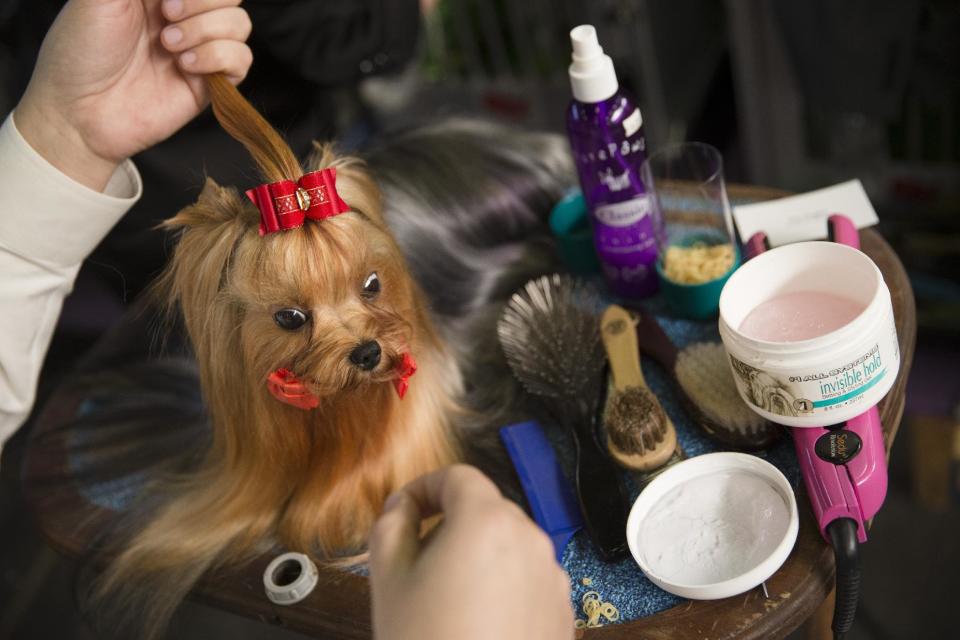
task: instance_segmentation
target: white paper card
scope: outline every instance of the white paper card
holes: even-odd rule
[[[857,179],[806,193],[758,203],[734,206],[733,213],[741,239],[745,243],[757,231],[765,232],[772,247],[799,241],[825,239],[828,233],[827,218],[836,213],[847,215],[859,230],[878,223],[878,217],[860,181]]]

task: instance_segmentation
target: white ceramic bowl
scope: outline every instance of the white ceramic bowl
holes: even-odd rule
[[[642,492],[633,505],[627,523],[627,540],[631,553],[645,575],[662,589],[682,597],[705,600],[725,598],[745,592],[758,586],[776,572],[789,556],[797,537],[799,520],[794,492],[784,475],[775,467],[761,458],[746,454],[730,452],[720,452],[697,456],[674,465],[655,478]],[[743,478],[754,486],[757,478],[768,485],[783,501],[786,508],[787,521],[781,535],[779,529],[773,530],[772,549],[768,554],[727,575],[716,575],[718,570],[704,571],[704,575],[713,573],[711,579],[688,579],[681,582],[657,573],[652,569],[654,554],[677,554],[681,552],[679,543],[673,540],[659,548],[649,548],[656,545],[655,539],[642,540],[645,529],[643,525],[667,494],[684,484],[705,476],[726,477],[729,484],[738,482],[741,473]],[[731,526],[720,519],[696,530],[719,539],[723,538],[721,529]],[[725,498],[729,500],[749,500],[745,492],[742,499],[733,491]],[[720,547],[728,552],[737,553],[736,547]],[[718,536],[713,536],[710,526],[716,527]],[[734,507],[749,508],[749,502]],[[755,547],[741,550],[746,554]]]

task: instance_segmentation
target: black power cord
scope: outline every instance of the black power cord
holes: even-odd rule
[[[842,640],[851,627],[856,613],[860,589],[861,575],[857,535],[858,525],[856,521],[850,518],[840,518],[827,525],[826,530],[834,550],[836,570],[836,586],[835,607],[832,624],[834,640]]]

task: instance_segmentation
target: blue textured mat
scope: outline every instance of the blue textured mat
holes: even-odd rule
[[[585,532],[581,531],[572,539],[563,556],[563,566],[571,577],[572,587],[571,596],[577,611],[581,612],[581,599],[584,593],[591,590],[599,592],[603,599],[613,603],[620,611],[620,623],[659,612],[681,603],[683,599],[663,591],[648,580],[630,556],[616,563],[604,563],[593,548]],[[672,383],[659,366],[647,358],[642,360],[643,372],[649,384],[676,425],[679,441],[688,457],[723,449],[690,421],[680,404]],[[666,333],[679,348],[694,342],[720,341],[715,322],[696,322],[671,318],[665,315],[661,299],[653,298],[644,308],[656,315]],[[83,491],[86,498],[100,507],[115,510],[124,510],[142,489],[145,478],[140,473],[112,481],[86,487]],[[785,438],[773,447],[757,454],[779,468],[796,489],[799,482],[799,468],[789,439]],[[544,426],[568,478],[573,478],[573,442],[562,430]],[[70,468],[77,471],[90,467],[82,453],[82,443],[75,441],[71,444]],[[88,400],[77,411],[81,415],[94,409]],[[638,492],[632,478],[625,472],[627,484],[633,487],[632,499]],[[582,586],[582,578],[591,578],[591,586]],[[355,570],[362,574],[367,573],[364,566]]]
[[[603,600],[615,604],[621,615],[615,624],[626,622],[663,611],[682,603],[686,600],[662,590],[646,578],[630,555],[616,563],[604,563],[593,548],[585,531],[580,531],[569,544],[563,558],[563,566],[571,578],[571,598],[578,618],[583,618],[582,597],[588,591],[597,591]],[[728,449],[707,436],[686,415],[671,381],[660,367],[648,358],[642,360],[641,365],[647,382],[675,424],[680,445],[688,457]],[[716,321],[702,322],[672,318],[659,294],[642,305],[647,312],[655,315],[664,331],[679,349],[696,342],[720,342]],[[796,492],[801,481],[799,466],[789,437],[784,437],[773,446],[753,454],[768,461],[782,471]],[[562,434],[555,444],[561,449],[571,444],[564,444]],[[572,464],[567,463],[568,477],[572,477]],[[582,585],[583,578],[590,578],[590,586]],[[635,499],[639,492],[635,487],[630,498]],[[679,203],[673,202],[670,207],[683,208]],[[628,486],[635,485],[626,473]]]
[[[563,566],[570,576],[572,584],[571,598],[579,617],[583,618],[581,598],[588,591],[597,591],[604,601],[613,603],[620,611],[620,622],[625,622],[662,611],[684,602],[684,599],[665,592],[646,578],[630,555],[618,562],[606,563],[601,560],[584,531],[580,531],[569,544],[563,558]],[[680,444],[688,457],[726,449],[707,436],[688,418],[681,405],[672,383],[660,366],[648,359],[642,359],[643,372],[648,383],[675,424]],[[665,332],[679,348],[694,342],[720,341],[715,322],[697,322],[671,318],[666,315],[658,296],[643,307],[655,314]],[[754,454],[778,466],[796,490],[800,480],[799,469],[790,439],[785,437],[769,449]],[[564,451],[573,445],[562,434],[550,436],[559,450]],[[572,478],[572,466],[568,455],[561,457],[561,462]],[[582,578],[590,578],[592,583],[589,587],[582,584]],[[636,486],[629,474],[625,474],[629,486]],[[630,495],[633,500],[639,492],[634,488]]]

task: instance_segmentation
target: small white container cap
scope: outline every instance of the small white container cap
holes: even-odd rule
[[[605,54],[599,43],[594,26],[585,24],[575,27],[570,33],[573,53],[569,73],[573,96],[577,101],[585,103],[598,103],[615,95],[618,89],[618,81],[611,58]]]
[[[288,552],[277,557],[269,564],[264,572],[263,581],[267,597],[277,605],[291,605],[301,601],[309,595],[315,587],[318,581],[318,571],[316,566],[309,557],[302,553]]]
[[[773,575],[787,559],[796,541],[799,527],[799,517],[793,489],[783,474],[771,464],[756,456],[733,452],[719,452],[694,457],[668,468],[647,485],[636,500],[629,515],[626,528],[627,540],[631,553],[643,572],[652,582],[666,591],[682,597],[704,600],[721,599],[746,592],[760,585]],[[673,544],[663,549],[643,549],[640,544],[641,526],[663,497],[676,487],[700,477],[730,472],[751,474],[764,480],[785,502],[789,519],[782,537],[768,556],[743,573],[729,576],[722,580],[708,583],[680,584],[656,574],[646,560],[646,553],[675,553],[677,545]],[[716,523],[718,528],[724,526],[723,521]],[[703,531],[708,537],[711,532]]]

